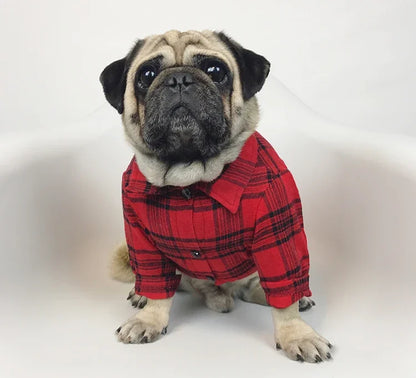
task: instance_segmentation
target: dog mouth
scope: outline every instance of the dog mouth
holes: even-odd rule
[[[184,132],[186,135],[192,129],[192,125],[191,118],[196,120],[193,114],[189,108],[183,103],[179,103],[172,108],[170,115],[172,121],[168,127],[168,132],[175,132],[180,133]],[[178,121],[175,120],[180,120]]]
[[[217,140],[215,133],[209,134],[209,126],[200,121],[195,117],[194,112],[182,104],[178,104],[169,112],[167,117],[169,121],[163,131],[158,133],[153,133],[153,138],[144,139],[146,144],[156,156],[160,160],[172,165],[180,162],[189,163],[197,160],[204,161],[219,154],[221,148],[221,144]]]
[[[185,105],[181,103],[174,106],[170,112],[170,122],[168,123],[166,132],[163,138],[159,142],[155,152],[160,159],[170,163],[181,162],[191,162],[197,160],[203,160],[211,156],[206,150],[206,146],[208,137],[207,132],[203,124],[200,123],[189,108]]]
[[[184,116],[190,113],[190,109],[189,108],[185,103],[181,102],[179,102],[179,103],[173,106],[171,110],[171,115],[174,116]]]
[[[149,96],[145,103],[145,120],[142,131],[142,139],[153,155],[160,160],[170,165],[181,162],[188,163],[198,160],[204,162],[208,159],[219,154],[224,146],[228,142],[230,134],[229,125],[224,117],[221,99],[210,93],[197,93],[193,96],[177,96],[173,99],[167,88],[159,88],[153,96]]]

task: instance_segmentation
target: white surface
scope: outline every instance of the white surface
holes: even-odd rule
[[[0,281],[2,337],[0,343],[0,377],[102,377],[148,375],[152,377],[261,377],[290,376],[325,377],[416,376],[414,367],[416,260],[413,236],[416,220],[415,74],[415,1],[382,0],[301,0],[239,1],[236,18],[236,2],[212,1],[196,5],[193,0],[149,2],[125,1],[41,1],[2,0],[0,7],[0,221]],[[170,29],[223,29],[245,46],[265,55],[272,63],[272,73],[315,110],[344,125],[320,118],[271,77],[261,97],[263,120],[260,130],[274,145],[295,176],[301,192],[311,256],[311,284],[317,306],[304,317],[336,346],[333,362],[315,365],[293,363],[274,349],[271,315],[268,308],[238,302],[234,313],[215,314],[187,295],[177,295],[168,334],[155,344],[127,346],[116,342],[113,332],[121,322],[135,312],[124,299],[131,287],[108,280],[106,270],[109,253],[123,236],[119,180],[131,156],[122,136],[119,117],[104,100],[97,76],[106,64],[124,55],[136,38]]]
[[[192,377],[236,377],[289,375],[322,377],[415,376],[412,360],[415,334],[413,323],[415,308],[414,294],[416,270],[413,242],[416,208],[416,166],[403,168],[399,160],[382,159],[392,153],[383,142],[378,143],[362,134],[328,122],[317,116],[301,103],[276,80],[271,77],[262,95],[263,121],[260,130],[274,145],[294,173],[302,195],[312,263],[311,284],[317,306],[303,317],[335,345],[334,360],[320,365],[301,364],[289,360],[274,349],[271,315],[268,308],[239,302],[231,314],[217,314],[206,309],[199,300],[184,294],[177,295],[172,311],[168,334],[156,343],[147,345],[125,345],[117,343],[113,333],[117,326],[135,312],[125,300],[130,286],[108,280],[106,269],[109,253],[123,236],[120,197],[120,176],[131,155],[123,140],[119,122],[110,108],[103,108],[90,117],[91,126],[99,120],[107,132],[57,153],[53,143],[43,149],[43,154],[1,177],[0,200],[2,257],[0,290],[2,301],[1,321],[3,325],[0,359],[0,377],[44,376],[51,377],[138,375]],[[403,160],[416,157],[412,155],[403,149]]]

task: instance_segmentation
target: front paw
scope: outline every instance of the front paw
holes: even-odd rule
[[[127,300],[131,300],[130,301],[133,307],[135,307],[141,309],[145,307],[147,303],[147,298],[144,296],[139,295],[135,293],[135,288],[133,288],[129,293]]]
[[[302,312],[306,311],[310,309],[314,306],[315,306],[315,302],[311,299],[312,298],[304,297],[299,300],[299,311]]]
[[[300,361],[305,361],[314,363],[321,362],[332,358],[330,351],[332,345],[324,338],[317,333],[301,319],[293,319],[280,326],[278,332],[275,338],[277,348],[283,350],[290,359]]]
[[[145,321],[137,317],[133,317],[130,319],[116,330],[116,334],[119,341],[129,344],[132,343],[147,343],[152,342],[158,339],[160,335],[166,334],[167,330],[167,325],[156,324],[158,322],[153,322]]]

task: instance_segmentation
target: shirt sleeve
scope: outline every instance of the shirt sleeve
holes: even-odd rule
[[[127,244],[129,252],[130,264],[136,276],[135,287],[135,293],[145,296],[151,299],[163,299],[173,296],[180,282],[181,276],[176,274],[176,267],[172,261],[167,258],[154,246],[149,237],[147,229],[143,227],[129,200],[123,195],[123,205],[125,232]]]
[[[287,170],[278,174],[264,193],[258,207],[252,250],[253,257],[258,270],[261,285],[265,292],[267,302],[272,306],[278,308],[285,308],[297,301],[304,296],[310,296],[311,292],[309,288],[309,258],[306,237],[304,231],[301,203],[296,185],[290,172]]]

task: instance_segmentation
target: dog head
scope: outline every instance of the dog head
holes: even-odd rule
[[[210,31],[199,32],[193,31],[186,32],[170,31],[162,35],[153,36],[138,41],[125,58],[115,61],[105,68],[100,77],[107,100],[121,114],[127,138],[134,149],[137,163],[149,182],[159,186],[168,185],[186,186],[200,180],[210,181],[216,178],[226,164],[236,159],[245,141],[253,132],[258,120],[258,107],[254,96],[262,87],[269,72],[270,64],[264,57],[242,47],[224,34]]]

